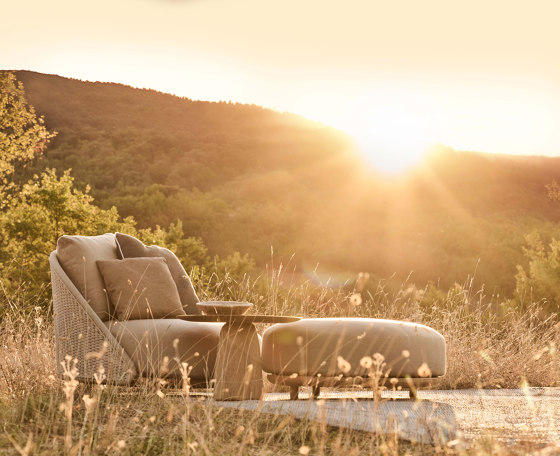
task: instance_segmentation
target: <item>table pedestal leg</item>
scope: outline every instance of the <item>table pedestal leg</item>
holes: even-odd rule
[[[214,394],[215,400],[237,400],[260,399],[262,394],[263,384],[260,351],[257,333],[254,325],[234,325],[226,323],[221,330],[217,356],[215,372],[216,380]]]

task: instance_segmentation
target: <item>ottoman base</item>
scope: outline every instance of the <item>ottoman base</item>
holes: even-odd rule
[[[435,382],[438,378],[396,378],[390,379],[384,378],[380,380],[377,386],[372,383],[374,379],[366,377],[353,377],[335,376],[331,377],[313,376],[299,376],[293,375],[287,376],[270,374],[266,377],[271,383],[290,387],[290,400],[298,400],[299,386],[307,386],[312,388],[313,397],[317,398],[320,394],[321,387],[361,387],[373,389],[374,397],[379,397],[382,390],[403,389],[408,389],[410,399],[417,399],[417,390],[423,387],[427,387]]]

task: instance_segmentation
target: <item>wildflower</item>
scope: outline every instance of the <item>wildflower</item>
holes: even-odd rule
[[[372,365],[373,363],[373,359],[367,355],[360,360],[360,365],[364,368],[369,369]]]
[[[82,399],[84,402],[86,410],[89,414],[93,409],[93,406],[94,408],[96,402],[96,398],[90,396],[86,394],[84,394],[82,398]]]
[[[343,371],[342,372],[346,374],[347,373],[351,370],[351,364],[342,357],[340,356],[338,356],[337,358],[338,368]]]
[[[350,298],[350,304],[354,306],[358,306],[362,304],[362,298],[360,293],[354,293]]]
[[[423,364],[419,367],[417,372],[418,372],[419,377],[430,377],[432,373],[431,372],[431,371],[426,363],[421,363]]]
[[[384,355],[383,355],[379,353],[375,353],[373,356],[374,364],[378,366],[379,366],[383,363],[385,359]]]

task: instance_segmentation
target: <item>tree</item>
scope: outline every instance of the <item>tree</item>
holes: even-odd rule
[[[14,172],[17,163],[24,163],[33,159],[41,154],[49,141],[56,134],[48,132],[44,125],[44,118],[36,116],[35,109],[27,104],[22,82],[18,83],[14,74],[4,71],[0,71],[0,194],[10,185],[10,178]]]
[[[2,270],[2,279],[5,289],[12,290],[26,288],[27,293],[36,294],[49,282],[48,269],[48,256],[56,246],[57,239],[63,234],[95,235],[110,232],[134,232],[135,221],[130,217],[121,221],[115,206],[108,210],[103,210],[94,205],[88,187],[84,193],[73,187],[74,181],[67,170],[59,179],[54,170],[48,169],[22,186],[5,207],[0,217],[0,266]]]
[[[0,71],[0,280],[4,290],[10,295],[18,291],[27,296],[38,296],[47,297],[45,286],[49,281],[48,255],[55,248],[57,239],[63,234],[79,234],[90,235],[113,231],[134,231],[134,221],[131,217],[121,221],[116,208],[102,210],[95,206],[87,188],[83,193],[73,188],[73,179],[67,170],[59,179],[54,170],[48,169],[22,185],[15,185],[13,178],[19,165],[24,166],[33,159],[40,156],[54,134],[47,131],[42,117],[37,117],[33,108],[27,103],[23,86],[12,73]]]
[[[171,223],[166,230],[158,226],[154,229],[143,229],[139,231],[138,236],[145,244],[154,244],[165,247],[173,251],[179,259],[188,273],[193,267],[208,267],[211,263],[207,248],[201,238],[193,237],[185,237],[183,229],[182,221],[178,220],[177,223]]]

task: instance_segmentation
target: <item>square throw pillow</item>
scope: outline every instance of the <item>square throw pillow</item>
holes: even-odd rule
[[[117,259],[117,249],[115,245],[115,234],[109,233],[104,235],[92,236],[70,236],[64,235],[57,240],[57,258],[69,278],[102,321],[107,321],[112,313],[107,296],[104,290],[104,283],[96,264],[96,260],[106,260]]]
[[[188,314],[200,314],[200,312],[195,305],[199,300],[196,294],[190,279],[182,265],[173,252],[165,248],[154,245],[150,246],[146,246],[139,240],[132,236],[120,233],[116,233],[115,237],[117,246],[117,255],[122,259],[142,257],[164,257],[166,261],[176,286],[183,309]]]
[[[179,297],[174,281],[164,258],[134,258],[118,260],[97,261],[97,266],[103,278],[109,299],[115,311],[115,315],[118,320],[153,319],[164,318],[171,318],[185,315]]]

